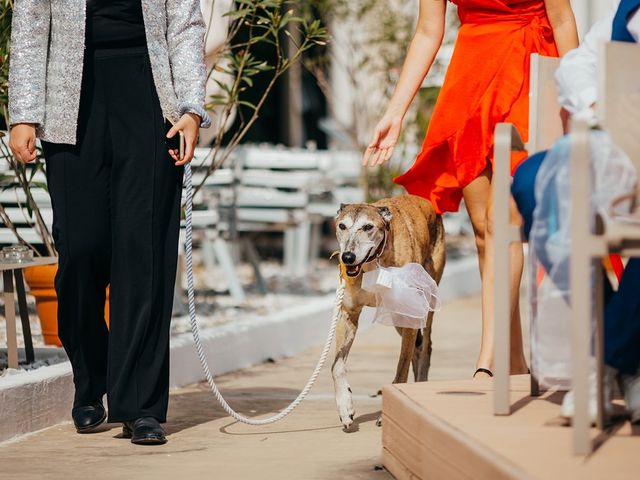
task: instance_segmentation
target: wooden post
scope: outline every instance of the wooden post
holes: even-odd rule
[[[494,340],[494,415],[510,415],[510,381],[509,377],[510,351],[510,324],[509,263],[510,230],[509,213],[510,189],[510,163],[512,144],[512,126],[508,124],[497,124],[496,131],[494,153],[494,169],[492,182],[493,194],[495,271],[494,272],[494,319],[495,323]]]
[[[571,252],[570,273],[571,317],[571,353],[572,387],[574,394],[573,437],[573,452],[578,455],[588,455],[591,451],[589,405],[589,375],[592,304],[591,287],[591,263],[592,253],[590,245],[592,239],[590,229],[590,168],[588,143],[589,139],[587,125],[582,122],[576,122],[572,125],[570,162],[572,214],[571,223]]]

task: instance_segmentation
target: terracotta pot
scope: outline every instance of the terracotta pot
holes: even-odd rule
[[[24,270],[24,277],[30,288],[30,292],[35,298],[37,311],[45,344],[51,345],[62,346],[58,336],[57,311],[58,306],[57,297],[54,286],[54,280],[57,269],[57,265],[42,265],[28,268]],[[109,324],[109,288],[107,288],[107,300],[105,303],[105,318],[108,327]]]

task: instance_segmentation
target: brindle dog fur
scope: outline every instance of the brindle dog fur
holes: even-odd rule
[[[362,273],[377,268],[378,264],[385,267],[400,267],[412,262],[420,263],[439,284],[443,273],[445,262],[445,244],[442,217],[435,212],[430,202],[420,197],[408,195],[380,200],[372,204],[354,204],[342,205],[335,218],[336,234],[339,245],[341,275],[345,283],[344,299],[340,309],[336,337],[336,354],[332,369],[336,401],[341,422],[346,431],[352,424],[355,416],[351,389],[346,377],[346,361],[357,331],[360,313],[365,305],[375,307],[375,296],[361,288]],[[405,328],[396,328],[401,337],[401,350],[393,383],[405,383],[408,378],[409,368],[412,363],[415,381],[427,381],[432,349],[431,333],[433,318],[432,311],[427,317],[426,326],[422,331]]]

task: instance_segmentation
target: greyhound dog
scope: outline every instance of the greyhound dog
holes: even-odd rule
[[[376,268],[378,264],[385,267],[400,267],[412,262],[420,263],[438,284],[443,274],[445,259],[444,229],[441,216],[435,212],[430,202],[420,197],[409,195],[385,199],[372,204],[356,204],[342,205],[335,218],[336,234],[338,240],[341,275],[345,284],[345,293],[339,315],[336,337],[336,354],[332,369],[336,401],[341,422],[346,431],[353,422],[355,413],[352,397],[352,392],[346,377],[346,361],[356,334],[360,313],[364,306],[376,306],[375,295],[362,289],[362,273]],[[415,381],[427,381],[432,348],[431,335],[433,316],[432,311],[427,318],[426,327],[421,331],[415,329],[397,328],[401,336],[401,350],[393,383],[405,383],[408,378],[409,368],[412,363]]]

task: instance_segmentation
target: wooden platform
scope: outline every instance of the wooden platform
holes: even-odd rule
[[[551,392],[537,398],[529,398],[529,375],[512,376],[512,416],[496,417],[492,414],[492,379],[436,382],[387,386],[383,391],[383,464],[398,480],[411,479],[567,479],[640,479],[640,429],[624,422],[603,433],[593,430],[593,435],[599,447],[589,458],[574,457],[571,452],[571,431],[558,416],[563,393]]]

